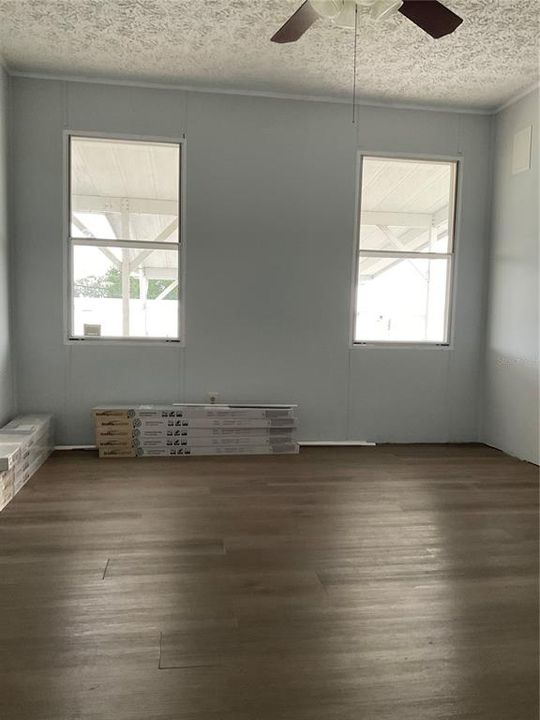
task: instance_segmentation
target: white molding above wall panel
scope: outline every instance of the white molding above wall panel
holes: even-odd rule
[[[509,99],[503,104],[502,104],[490,113],[495,115],[499,113],[508,107],[518,102],[540,88],[540,81],[535,82],[535,83]]]
[[[373,442],[363,441],[322,441],[299,441],[298,444],[302,447],[335,447],[371,447],[377,444]]]
[[[352,99],[327,96],[302,95],[267,91],[247,90],[241,90],[229,88],[208,88],[179,84],[129,80],[100,78],[81,76],[67,76],[50,74],[15,71],[5,68],[9,76],[41,80],[86,84],[98,84],[123,87],[135,87],[152,89],[173,90],[193,93],[227,95],[264,98],[305,102],[317,102],[343,105],[350,105],[352,110]],[[370,98],[360,99],[356,97],[355,103],[357,107],[377,107],[387,109],[396,109],[488,116],[499,111],[495,108],[475,108],[463,106],[451,106],[416,103],[408,103],[389,100],[385,102]]]
[[[54,451],[66,451],[87,450],[93,450],[97,449],[95,445],[58,445],[54,447]]]

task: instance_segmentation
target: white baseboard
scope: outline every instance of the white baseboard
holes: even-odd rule
[[[320,446],[324,447],[331,446],[374,446],[377,444],[373,442],[363,441],[324,441],[300,441],[298,443],[301,447],[306,446]]]
[[[55,446],[54,450],[64,451],[77,450],[84,450],[97,449],[95,445],[59,445]]]

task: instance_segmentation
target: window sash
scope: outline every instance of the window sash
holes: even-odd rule
[[[128,344],[132,343],[143,344],[182,343],[184,329],[183,290],[183,226],[182,222],[183,202],[182,193],[184,165],[183,141],[175,138],[149,138],[145,136],[136,137],[120,135],[106,135],[65,131],[65,190],[66,196],[65,215],[66,279],[67,303],[65,307],[65,340],[77,342]],[[175,204],[174,220],[179,239],[172,241],[163,241],[105,238],[90,236],[74,237],[71,231],[72,223],[73,187],[72,144],[74,140],[85,140],[90,138],[112,142],[132,142],[144,145],[173,146],[178,149],[178,198]],[[138,250],[159,250],[176,252],[178,256],[176,284],[178,289],[177,310],[177,333],[174,337],[158,336],[120,335],[95,337],[76,334],[74,330],[74,302],[75,298],[74,253],[75,247],[102,247]],[[112,211],[121,210],[121,198],[113,198]],[[130,203],[132,212],[138,209],[142,212],[143,208],[139,208],[137,198]],[[171,201],[167,201],[165,209],[169,208]]]
[[[356,278],[353,320],[353,345],[364,345],[407,346],[450,346],[453,290],[455,252],[445,253],[426,253],[391,251],[360,251],[357,258]],[[400,260],[413,259],[436,260],[447,260],[447,271],[446,294],[444,314],[444,337],[441,341],[421,340],[362,340],[356,338],[356,320],[360,311],[357,298],[360,259],[365,256]]]
[[[70,237],[69,240],[72,245],[102,247],[116,247],[130,249],[135,249],[140,248],[144,249],[180,251],[181,246],[181,242],[161,242],[147,241],[121,240],[94,238],[82,238]]]
[[[182,312],[183,308],[181,286],[182,288],[181,242],[164,242],[160,243],[149,241],[127,241],[92,238],[69,238],[70,257],[69,262],[69,297],[68,340],[76,342],[113,343],[127,343],[131,342],[142,343],[178,343],[182,341]],[[75,296],[74,291],[75,283],[74,278],[73,255],[72,249],[76,246],[83,247],[102,247],[128,249],[164,250],[177,253],[178,258],[176,283],[179,290],[177,302],[177,335],[173,337],[161,336],[117,335],[105,335],[97,337],[77,334],[74,330],[74,322],[75,318],[74,307]]]
[[[80,141],[93,140],[114,143],[129,143],[149,146],[168,147],[178,148],[178,196],[176,201],[166,200],[150,200],[156,209],[161,207],[161,213],[156,210],[156,214],[170,215],[176,218],[176,229],[178,233],[178,245],[182,240],[183,227],[182,223],[183,203],[182,193],[183,183],[184,144],[183,140],[137,136],[65,131],[67,146],[66,164],[67,194],[67,233],[68,239],[86,239],[84,238],[71,238],[71,227],[73,220],[73,199],[79,196],[73,192],[72,151],[73,142]],[[146,206],[141,204],[140,198],[129,198],[129,204],[127,208],[123,206],[124,197],[108,197],[108,208],[104,208],[99,211],[105,214],[109,212],[120,213],[126,208],[130,213],[143,214]],[[168,213],[174,204],[175,213]],[[132,242],[128,239],[121,238],[122,242]]]
[[[455,253],[456,232],[455,233],[457,205],[458,177],[458,159],[431,159],[427,157],[422,157],[367,154],[361,154],[359,157],[358,202],[358,226],[356,242],[358,248],[362,249],[360,244],[361,236],[363,205],[362,199],[363,189],[362,181],[363,179],[363,168],[365,160],[386,160],[392,162],[411,162],[419,164],[442,165],[446,165],[450,167],[450,175],[448,205],[448,224],[447,233],[449,241],[448,249],[445,254],[451,254]],[[366,248],[363,252],[368,252]]]
[[[456,231],[458,194],[458,159],[441,159],[425,157],[402,156],[390,154],[359,154],[357,197],[357,224],[355,234],[355,261],[352,303],[352,317],[351,338],[352,346],[372,345],[393,346],[450,346],[452,336],[452,322],[454,295],[454,270],[456,251]],[[361,245],[361,236],[363,204],[363,171],[364,161],[371,160],[406,161],[420,163],[449,165],[451,173],[449,188],[448,223],[447,231],[448,239],[448,249],[444,252],[435,252],[407,251],[395,249],[389,250],[364,249]],[[360,309],[358,303],[358,294],[360,267],[360,262],[363,257],[369,257],[402,260],[410,259],[415,260],[447,260],[447,276],[444,324],[445,332],[443,341],[406,340],[357,340],[356,331],[357,319]]]
[[[446,259],[450,260],[454,257],[454,252],[439,253],[433,252],[405,251],[393,250],[389,251],[377,250],[366,250],[360,249],[358,252],[358,257],[385,257],[389,258],[396,257],[406,259],[422,259],[429,260]]]

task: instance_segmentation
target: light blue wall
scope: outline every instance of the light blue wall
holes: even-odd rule
[[[100,402],[204,401],[208,391],[218,391],[223,401],[298,402],[301,407],[301,437],[306,440],[451,441],[477,440],[482,311],[487,234],[490,117],[360,106],[356,128],[351,122],[351,108],[343,105],[93,84],[13,78],[15,265],[19,400],[22,409],[53,411],[59,418],[60,443],[92,443],[90,408]],[[187,134],[186,272],[186,347],[146,347],[68,346],[63,344],[62,129],[173,137]],[[358,149],[463,157],[462,198],[456,290],[454,346],[450,349],[349,349],[350,301],[354,231],[356,153]]]
[[[539,384],[539,307],[538,284],[539,256],[539,189],[538,158],[539,92],[535,91],[498,114],[495,122],[492,236],[489,273],[489,297],[486,348],[486,368],[483,409],[482,440],[522,459],[539,463]],[[532,124],[532,169],[518,174],[512,174],[512,158],[514,133]]]
[[[0,66],[0,426],[14,413],[14,391],[12,367],[12,357],[13,349],[10,319],[10,289],[9,268],[8,231],[8,79],[6,74]]]

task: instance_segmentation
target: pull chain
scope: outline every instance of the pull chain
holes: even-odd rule
[[[356,120],[356,86],[357,64],[357,42],[358,20],[358,6],[355,2],[355,13],[354,36],[354,42],[353,65],[353,87],[352,100],[353,104],[352,115],[352,123],[355,124]]]

